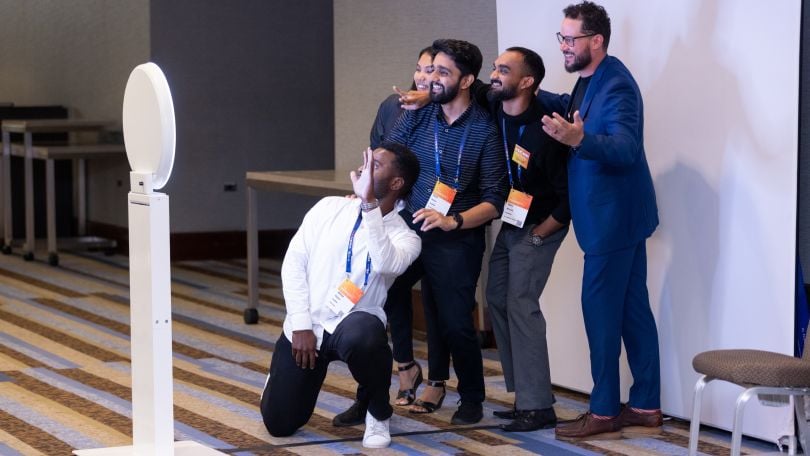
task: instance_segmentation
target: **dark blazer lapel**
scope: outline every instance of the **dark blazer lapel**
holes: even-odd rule
[[[610,56],[606,56],[596,69],[589,84],[579,110],[580,116],[583,120],[586,119],[588,111],[594,96],[601,88],[600,84],[607,70],[608,64],[608,60],[613,58]]]

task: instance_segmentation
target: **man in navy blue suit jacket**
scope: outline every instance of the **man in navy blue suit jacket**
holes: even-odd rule
[[[543,117],[544,130],[558,141],[571,147],[568,163],[569,194],[573,225],[578,242],[585,254],[582,294],[582,307],[590,351],[591,371],[594,383],[589,412],[571,422],[558,425],[555,432],[558,438],[573,440],[604,438],[618,438],[623,435],[661,433],[660,374],[657,329],[650,307],[646,284],[646,240],[659,224],[654,189],[643,146],[643,103],[638,87],[629,71],[617,58],[607,55],[610,33],[610,20],[604,8],[588,1],[564,8],[565,17],[557,36],[567,72],[578,72],[580,76],[571,95],[540,94],[544,103],[555,111],[555,115]],[[634,381],[627,406],[623,408],[620,402],[619,361],[623,339]]]

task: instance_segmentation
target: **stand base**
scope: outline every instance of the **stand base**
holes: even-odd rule
[[[255,308],[249,308],[245,309],[244,308],[243,317],[245,324],[254,324],[258,323],[259,319],[258,310]]]
[[[174,456],[213,456],[226,454],[192,441],[184,441],[180,442],[174,442]],[[73,454],[79,456],[135,456],[134,446],[123,446],[121,447],[101,448],[97,449],[77,450],[73,451]]]

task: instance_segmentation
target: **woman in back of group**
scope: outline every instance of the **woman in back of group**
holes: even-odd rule
[[[396,121],[403,111],[400,99],[402,93],[395,87],[396,93],[392,94],[383,101],[379,107],[370,134],[370,146],[374,151],[384,139],[386,135],[393,127]],[[428,92],[430,88],[430,79],[433,71],[432,60],[433,56],[431,47],[426,47],[420,51],[413,78],[413,82],[410,91]]]

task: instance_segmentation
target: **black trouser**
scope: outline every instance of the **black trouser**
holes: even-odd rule
[[[405,364],[415,360],[413,349],[413,318],[412,287],[423,278],[424,273],[421,262],[418,258],[404,273],[397,278],[388,292],[384,308],[388,321],[393,349],[394,360],[398,363]],[[363,407],[367,407],[368,401],[368,396],[363,385],[359,383],[356,394],[357,400]],[[445,354],[445,363],[449,365],[449,354]]]
[[[276,437],[289,436],[308,422],[312,414],[330,362],[336,360],[345,361],[356,382],[365,385],[369,401],[369,413],[378,420],[387,420],[394,412],[389,402],[389,390],[391,379],[392,354],[387,342],[387,336],[382,322],[376,316],[358,310],[349,314],[336,328],[334,334],[324,333],[317,359],[315,369],[305,369],[297,366],[293,357],[291,343],[283,333],[276,343],[270,367],[269,377],[262,396],[260,408],[264,423],[270,434]]]
[[[445,380],[449,378],[448,352],[452,357],[453,364],[458,380],[458,391],[462,402],[481,403],[485,398],[482,357],[473,319],[477,281],[480,273],[485,243],[483,226],[469,230],[424,234],[420,258],[425,272],[422,282],[422,298],[427,329],[429,376],[430,380]]]
[[[388,321],[392,343],[394,360],[404,364],[414,360],[413,345],[413,319],[412,288],[422,277],[424,273],[421,262],[417,259],[406,271],[395,280],[388,292],[384,308]]]
[[[421,277],[422,281],[422,299],[427,329],[429,373],[427,378],[437,381],[449,379],[449,358],[452,353],[454,367],[459,381],[458,391],[462,401],[480,403],[484,401],[485,395],[482,357],[472,315],[475,305],[475,292],[481,268],[485,245],[484,226],[469,230],[445,232],[438,230],[423,233],[411,223],[412,217],[407,211],[401,211],[400,215],[422,238],[422,250],[419,258],[395,282],[389,291],[385,308],[389,319],[396,358],[398,362],[413,360],[411,325],[412,321],[411,288]],[[363,405],[369,401],[362,382],[357,388],[357,401]],[[409,326],[407,340],[402,335],[406,332],[405,323]]]

